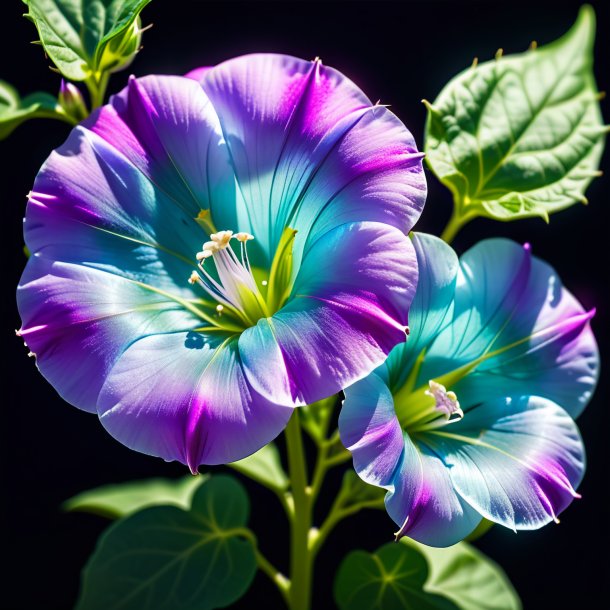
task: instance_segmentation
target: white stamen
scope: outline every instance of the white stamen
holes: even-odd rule
[[[209,251],[213,253],[219,250],[220,248],[218,242],[213,241],[209,241],[204,243],[202,249],[204,252]]]
[[[218,303],[216,310],[220,315],[227,306],[231,309],[231,313],[243,319],[244,323],[249,325],[256,322],[259,317],[268,315],[264,299],[261,294],[252,273],[247,256],[247,242],[255,238],[250,233],[240,232],[236,234],[229,230],[224,230],[210,235],[210,240],[204,243],[200,252],[196,253],[196,258],[201,275],[194,271],[188,283],[197,283]],[[213,277],[204,267],[205,260],[213,257],[216,272]],[[234,238],[240,242],[241,257],[238,257],[229,243]]]
[[[266,280],[264,280],[261,282],[263,286],[267,286],[268,285],[268,281]]]
[[[445,387],[433,380],[429,380],[429,387],[431,389],[425,391],[425,394],[435,399],[435,408],[445,416],[447,420],[452,419],[461,419],[464,415],[456,395],[454,391],[447,391]]]
[[[197,253],[196,256],[197,261],[201,261],[206,259],[212,256],[214,252],[210,250],[204,250],[202,251]]]
[[[217,243],[218,248],[226,248],[229,242],[233,235],[233,231],[228,230],[224,230],[210,235],[211,240]]]

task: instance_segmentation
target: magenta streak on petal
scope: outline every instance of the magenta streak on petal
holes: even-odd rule
[[[82,124],[88,129],[94,132],[107,142],[113,145],[121,154],[125,155],[125,151],[133,150],[138,157],[146,164],[150,166],[151,160],[141,141],[119,114],[116,109],[111,103],[96,111]]]
[[[154,127],[154,121],[157,116],[157,111],[151,103],[144,89],[135,77],[131,76],[128,85],[128,100],[125,111],[127,122],[132,128],[136,136],[142,142],[146,142],[150,149],[149,151],[152,156],[157,159],[167,157],[165,148],[160,140]]]
[[[423,478],[416,497],[414,498],[404,522],[400,528],[395,534],[396,541],[405,536],[417,526],[420,519],[424,517],[426,512],[426,508],[430,501],[434,501],[434,491],[426,482],[425,478]]]
[[[338,294],[334,298],[330,299],[315,295],[295,295],[299,297],[313,299],[320,301],[347,311],[354,311],[366,317],[371,318],[371,321],[383,325],[387,325],[403,333],[404,337],[403,341],[407,339],[406,330],[407,326],[394,319],[389,315],[380,307],[373,305],[376,295],[366,293],[360,296],[348,295],[346,297],[347,302],[343,302]]]
[[[38,331],[46,329],[48,325],[44,324],[45,325],[41,325],[33,326],[28,328],[24,328],[18,331],[16,331],[16,334],[21,337]]]
[[[422,160],[425,156],[424,152],[415,152],[401,147],[394,149],[389,148],[383,151],[383,153],[366,161],[353,165],[354,169],[359,173],[383,172],[399,168],[404,165],[407,167],[414,165],[414,161]],[[391,159],[392,163],[390,166],[387,159]]]
[[[529,339],[536,339],[536,343],[525,351],[512,358],[509,356],[510,349],[502,359],[502,367],[505,367],[518,360],[539,351],[561,339],[565,339],[560,352],[570,349],[570,345],[572,340],[578,337],[588,322],[592,319],[595,314],[595,308],[587,312],[571,316],[551,326],[540,331],[535,332]],[[516,345],[513,349],[518,350],[520,346]]]
[[[205,397],[198,391],[196,395],[190,402],[187,415],[185,429],[185,462],[193,475],[198,474],[198,469],[200,465],[203,452],[207,442],[208,431],[204,425],[206,413],[206,406]]]
[[[202,66],[204,67],[199,67],[187,72],[184,76],[191,79],[201,83],[206,74],[214,67],[212,66]]]

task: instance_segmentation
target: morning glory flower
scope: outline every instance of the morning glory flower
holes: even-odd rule
[[[573,419],[586,407],[596,383],[599,357],[589,322],[594,312],[585,312],[549,265],[532,256],[528,245],[523,247],[504,238],[482,241],[458,259],[453,250],[440,239],[424,234],[413,235],[419,266],[419,283],[409,316],[411,334],[408,342],[395,348],[384,365],[346,390],[339,423],[342,442],[352,453],[355,469],[365,482],[387,489],[386,510],[399,527],[397,538],[405,535],[432,546],[449,546],[468,536],[483,518],[515,530],[535,529],[555,519],[578,495],[576,491],[585,470],[584,447]]]
[[[25,220],[25,239],[31,254],[17,293],[23,336],[44,376],[70,404],[98,414],[103,425],[117,440],[138,451],[187,464],[191,468],[241,459],[267,443],[283,429],[294,408],[330,395],[372,372],[405,337],[407,314],[417,279],[416,255],[407,235],[423,209],[426,191],[421,159],[409,130],[386,108],[372,103],[347,77],[320,63],[279,55],[249,55],[189,75],[200,79],[166,76],[133,77],[126,88],[71,133],[67,141],[43,164],[30,194]]]

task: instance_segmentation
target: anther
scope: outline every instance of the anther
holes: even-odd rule
[[[442,413],[446,418],[448,420],[455,416],[455,419],[461,419],[464,415],[456,395],[454,391],[447,391],[445,387],[433,380],[429,380],[429,390],[425,390],[425,394],[435,399],[435,406],[436,410]]]

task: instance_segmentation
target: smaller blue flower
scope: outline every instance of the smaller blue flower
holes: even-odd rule
[[[431,546],[450,546],[470,534],[483,518],[515,530],[536,529],[557,518],[576,496],[585,468],[584,446],[573,419],[585,408],[597,382],[599,359],[597,347],[589,322],[594,312],[587,312],[565,288],[552,267],[531,255],[530,248],[502,238],[482,241],[458,259],[453,250],[440,239],[424,234],[413,235],[420,273],[416,295],[409,316],[411,335],[408,342],[395,348],[384,365],[348,389],[339,422],[342,443],[352,452],[355,469],[365,482],[387,489],[386,504],[387,511],[399,527],[397,537],[408,536]]]

